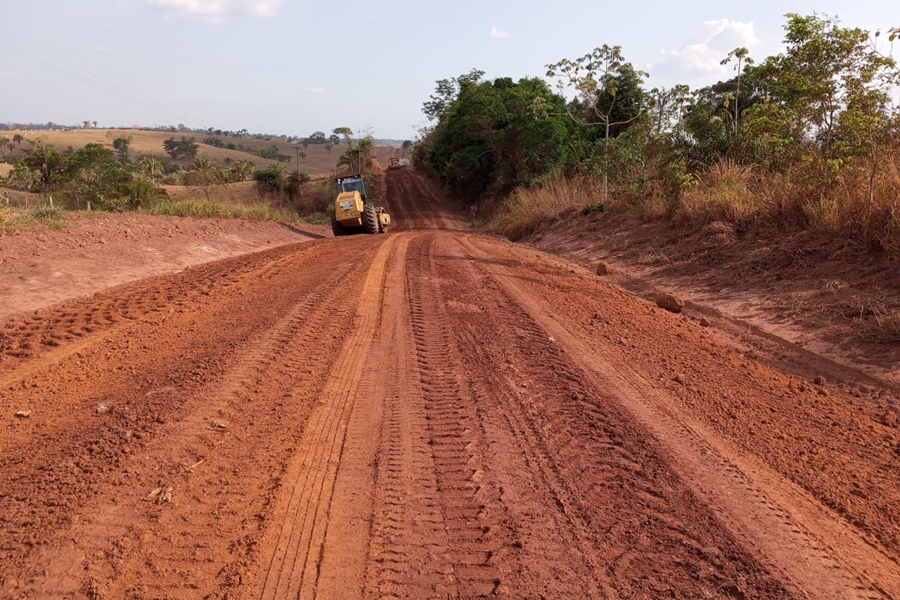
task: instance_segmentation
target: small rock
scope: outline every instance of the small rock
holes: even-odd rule
[[[26,419],[30,418],[31,414],[31,411],[27,410],[22,410],[15,413],[15,417],[21,419]]]
[[[109,412],[110,408],[104,403],[100,403],[97,407],[96,411],[98,415],[99,414],[105,414]]]
[[[676,314],[680,313],[683,311],[685,304],[684,300],[673,294],[665,292],[667,293],[661,293],[656,296],[656,303],[659,307]]]
[[[707,318],[703,317],[701,317],[699,321],[699,325],[702,327],[706,327],[710,326],[710,322]]]
[[[898,415],[892,411],[888,411],[883,415],[881,420],[882,424],[888,427],[897,427],[898,419]]]
[[[674,380],[676,382],[683,385],[685,384],[686,379],[684,375],[679,373],[675,375]]]
[[[822,376],[817,376],[813,381],[816,385],[821,386],[823,386],[827,384],[827,380]]]
[[[213,428],[220,429],[226,429],[227,425],[224,423],[220,421],[212,421],[211,424]]]
[[[606,262],[602,261],[597,264],[596,270],[596,274],[601,276],[611,274],[613,271],[612,266]]]

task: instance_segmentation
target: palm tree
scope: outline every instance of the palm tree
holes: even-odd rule
[[[749,50],[744,47],[740,47],[731,51],[720,63],[723,66],[729,63],[733,58],[737,58],[737,65],[736,69],[737,73],[735,97],[734,98],[734,128],[736,134],[738,130],[739,110],[740,87],[743,65],[754,65],[753,59],[749,57]]]
[[[210,201],[210,187],[222,182],[222,173],[216,164],[209,159],[204,157],[198,157],[192,162],[188,178],[190,184],[203,187],[207,201]]]
[[[155,181],[156,177],[160,176],[164,174],[164,168],[161,162],[155,159],[151,156],[145,156],[138,162],[138,170],[149,177],[153,181]]]
[[[254,163],[248,159],[242,159],[234,163],[233,170],[239,182],[243,182],[251,178],[255,169]]]

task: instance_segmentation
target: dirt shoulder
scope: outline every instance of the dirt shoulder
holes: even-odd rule
[[[191,219],[133,214],[98,213],[93,215],[78,214],[67,217],[65,229],[57,229],[41,226],[0,238],[0,322],[105,289],[148,277],[177,271],[214,260],[325,236],[328,229],[320,226],[210,219]]]
[[[675,292],[687,302],[687,312],[696,319],[707,319],[719,328],[744,337],[751,346],[764,345],[789,368],[813,376],[817,368],[841,379],[864,383],[874,378],[895,388],[900,384],[900,269],[882,256],[864,251],[855,240],[808,232],[788,235],[780,232],[740,231],[728,223],[714,222],[693,231],[661,222],[646,222],[633,217],[597,213],[586,216],[572,210],[522,240],[530,246],[565,257],[594,271],[601,261],[612,267],[607,280],[649,299],[661,291]]]

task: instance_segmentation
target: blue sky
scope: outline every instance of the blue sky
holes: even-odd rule
[[[347,125],[356,131],[370,129],[377,137],[411,139],[424,121],[420,106],[434,90],[434,82],[479,68],[490,77],[543,76],[546,64],[580,56],[603,44],[621,45],[626,59],[650,73],[649,87],[686,83],[696,88],[731,76],[718,62],[733,48],[746,45],[757,60],[779,51],[785,12],[837,14],[845,25],[873,30],[900,26],[900,4],[876,0],[760,1],[753,3],[644,1],[640,2],[497,0],[436,2],[397,0],[325,2],[310,0],[31,0],[6,3],[0,9],[0,122],[48,122],[71,124],[97,120],[100,126],[177,125],[300,135]]]

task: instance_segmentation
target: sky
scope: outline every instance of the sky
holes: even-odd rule
[[[414,139],[426,120],[420,109],[440,79],[456,77],[477,67],[488,77],[543,77],[548,63],[577,58],[604,44],[621,46],[626,60],[649,73],[648,87],[667,87],[680,83],[699,88],[730,77],[734,72],[718,63],[734,48],[746,46],[757,61],[781,51],[785,13],[838,15],[843,25],[872,30],[900,27],[900,3],[877,0],[762,0],[740,3],[702,0],[686,2],[651,0],[612,3],[602,0],[455,0],[444,2],[395,0],[326,2],[313,0],[0,0],[0,122],[77,124],[97,120],[99,127],[184,125],[190,127],[304,136],[341,127],[372,133],[378,138]]]

